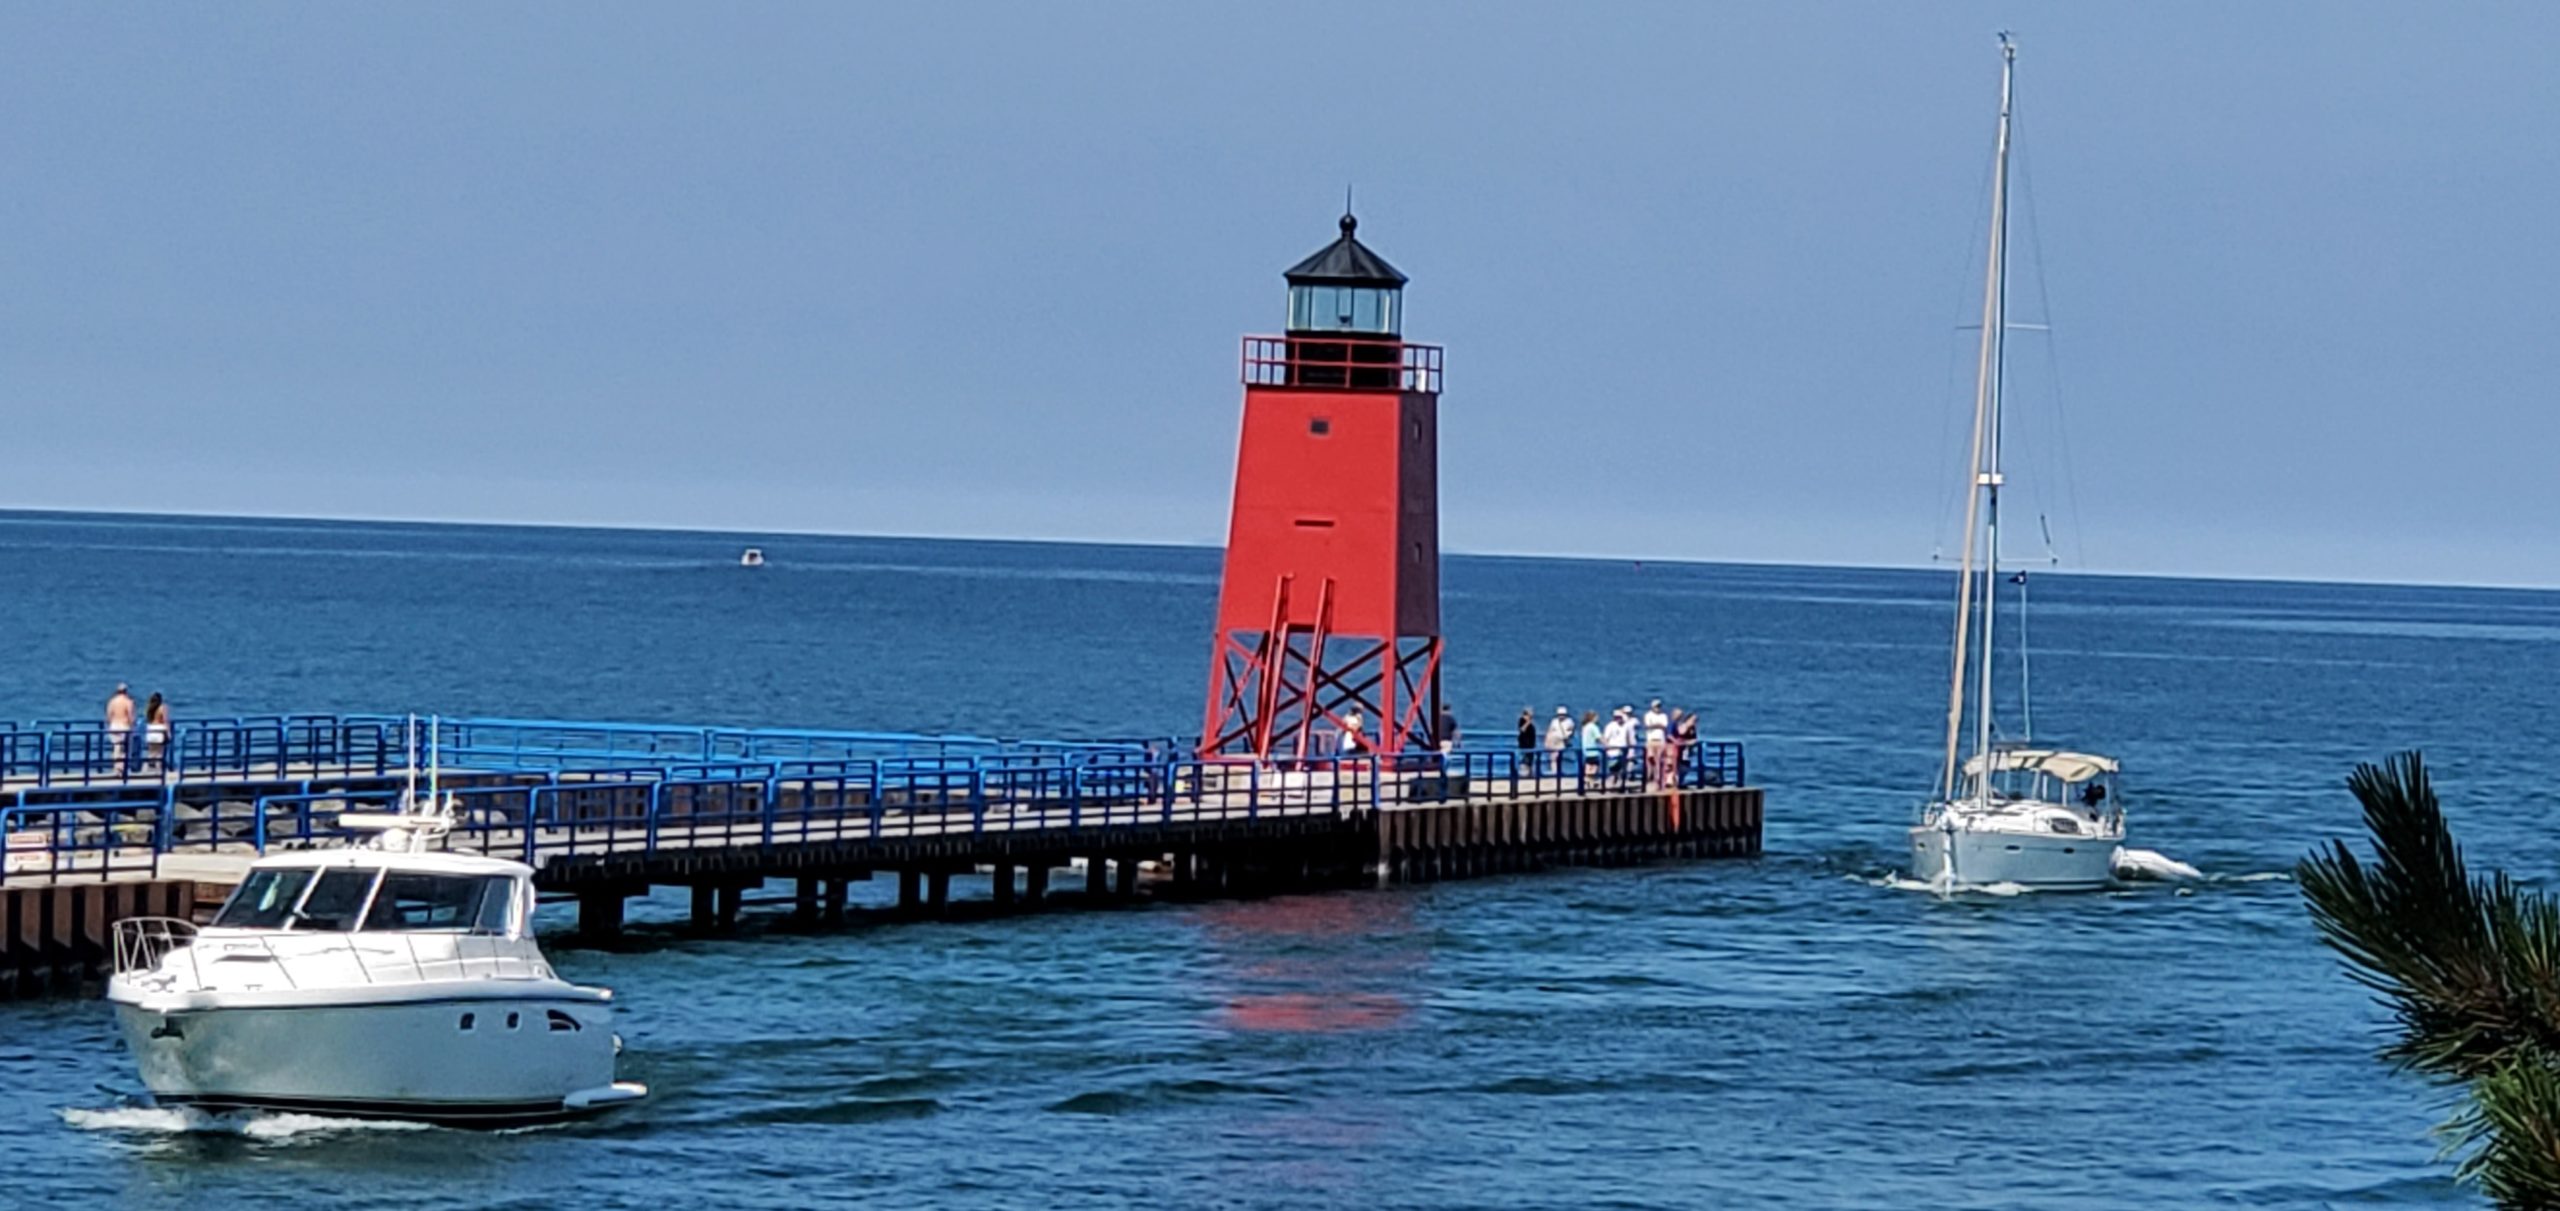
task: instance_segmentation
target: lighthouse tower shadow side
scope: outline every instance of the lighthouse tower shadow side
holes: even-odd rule
[[[1403,274],[1359,241],[1355,217],[1343,215],[1338,239],[1287,271],[1288,321],[1285,336],[1247,336],[1242,344],[1243,418],[1201,745],[1203,754],[1296,759],[1353,750],[1393,753],[1425,746],[1441,703],[1436,423],[1442,350],[1401,339]]]

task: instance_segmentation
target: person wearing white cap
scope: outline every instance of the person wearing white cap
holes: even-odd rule
[[[1606,769],[1611,778],[1623,777],[1627,769],[1629,751],[1633,737],[1633,724],[1630,707],[1621,706],[1613,714],[1611,720],[1603,731],[1603,748],[1606,754]]]
[[[1642,733],[1648,786],[1658,786],[1662,784],[1667,761],[1670,720],[1659,698],[1650,699],[1648,708],[1642,717]]]
[[[1571,745],[1575,734],[1574,722],[1569,707],[1558,706],[1545,731],[1544,742],[1546,773],[1561,774],[1564,770],[1564,750]]]

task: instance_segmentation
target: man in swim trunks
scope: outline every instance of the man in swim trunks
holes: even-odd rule
[[[121,769],[125,762],[129,736],[135,724],[135,705],[126,683],[119,682],[106,705],[104,726],[110,742],[112,758],[117,768]]]

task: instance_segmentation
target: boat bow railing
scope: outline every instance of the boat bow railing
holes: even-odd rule
[[[170,955],[190,947],[198,935],[198,927],[192,921],[166,917],[131,917],[116,921],[112,927],[112,975],[134,975],[159,970]]]

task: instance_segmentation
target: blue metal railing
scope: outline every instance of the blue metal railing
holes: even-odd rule
[[[1727,740],[1679,746],[1650,760],[1640,749],[1595,753],[1471,749],[1260,764],[1240,759],[1199,759],[1164,741],[1045,743],[887,733],[731,729],[507,719],[459,719],[440,721],[435,744],[461,812],[460,837],[477,848],[535,863],[580,854],[1036,829],[1087,829],[1202,819],[1355,813],[1486,795],[1525,797],[1745,785],[1743,746]],[[395,807],[409,767],[410,720],[394,715],[287,715],[198,721],[174,727],[162,742],[66,720],[0,725],[0,829],[13,849],[0,878],[94,876],[149,867],[164,853],[321,844],[344,839],[339,813]]]
[[[29,879],[104,878],[119,874],[155,875],[168,841],[163,834],[170,819],[164,801],[156,799],[74,804],[0,806],[0,839],[6,839],[5,862],[0,864],[0,882]]]

